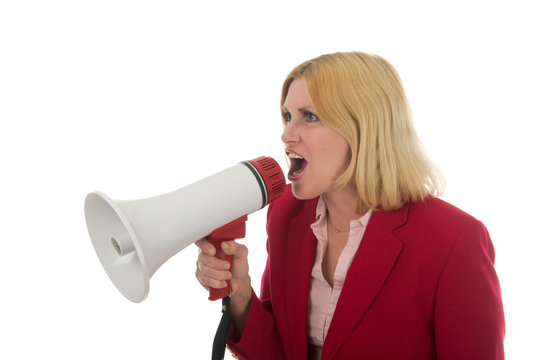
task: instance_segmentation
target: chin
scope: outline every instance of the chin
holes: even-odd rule
[[[292,182],[292,192],[295,197],[300,200],[309,200],[317,197],[321,195],[315,191],[307,189],[296,182]]]

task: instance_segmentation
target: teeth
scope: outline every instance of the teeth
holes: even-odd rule
[[[302,159],[304,158],[299,155],[295,153],[291,152],[289,152],[288,155],[289,158],[294,159]]]

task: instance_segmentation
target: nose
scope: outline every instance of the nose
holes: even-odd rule
[[[282,132],[281,138],[283,143],[286,144],[294,142],[298,142],[300,139],[299,133],[297,128],[292,121],[287,124],[284,127],[283,134]]]

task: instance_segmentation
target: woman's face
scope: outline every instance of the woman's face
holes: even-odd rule
[[[333,184],[345,170],[350,160],[350,151],[347,141],[328,127],[318,118],[303,80],[299,78],[291,82],[282,110],[283,116],[286,124],[282,136],[291,165],[288,177],[292,184],[292,189],[295,196],[300,199],[311,199],[324,194],[329,195],[334,189]]]

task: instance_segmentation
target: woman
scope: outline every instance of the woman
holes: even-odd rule
[[[215,249],[204,239],[197,243],[200,249],[196,275],[202,286],[222,288],[229,278],[232,286],[231,307],[233,328],[227,345],[242,359],[503,359],[504,319],[499,283],[493,266],[494,250],[487,231],[478,220],[436,197],[443,190],[442,177],[424,154],[413,128],[408,104],[398,74],[382,57],[357,52],[324,55],[301,64],[290,73],[284,83],[281,100],[284,128],[282,139],[290,161],[289,184],[286,193],[269,205],[268,213],[268,257],[259,298],[252,289],[248,271],[247,248],[235,242],[223,243],[224,252],[233,255],[233,267],[214,257]]]

